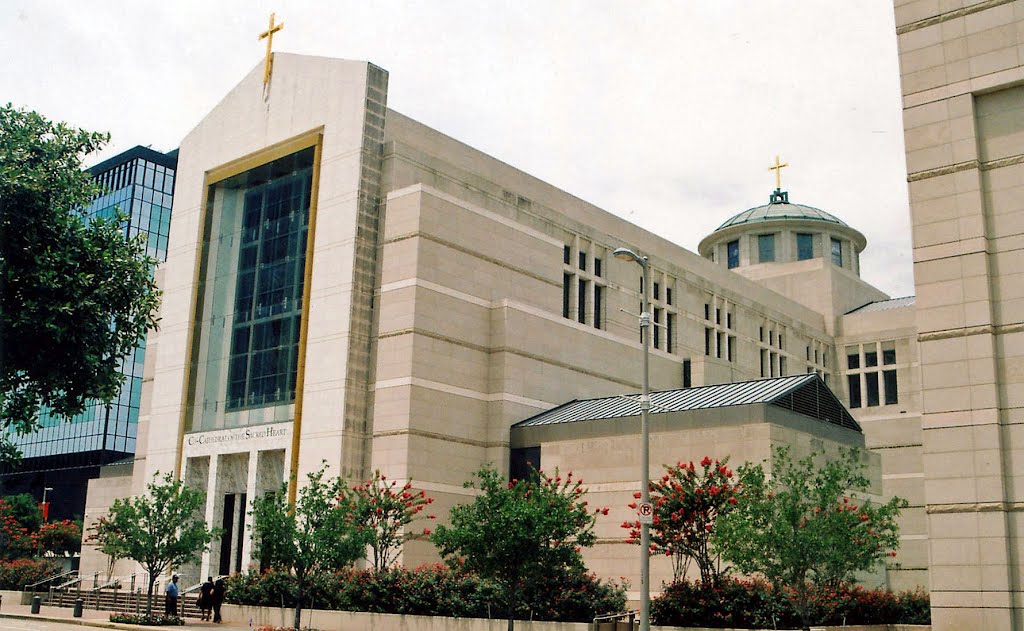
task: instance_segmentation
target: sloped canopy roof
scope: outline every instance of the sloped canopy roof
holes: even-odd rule
[[[860,432],[861,428],[838,399],[815,373],[808,374],[655,392],[651,393],[651,414],[666,413],[755,404],[768,404],[787,409],[818,420]],[[639,394],[572,401],[517,423],[513,427],[530,427],[635,416],[639,415]]]
[[[886,300],[872,302],[847,312],[846,314],[875,312],[914,306],[916,302],[916,296],[908,296],[906,297],[894,298]]]

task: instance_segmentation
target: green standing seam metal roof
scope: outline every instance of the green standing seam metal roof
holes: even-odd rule
[[[651,393],[651,414],[667,413],[754,404],[775,405],[825,422],[861,432],[860,426],[816,373],[655,392]],[[639,394],[630,394],[596,399],[574,400],[514,424],[513,428],[542,426],[546,425],[639,416]]]
[[[848,227],[846,223],[829,213],[820,209],[800,204],[786,203],[772,203],[751,208],[732,217],[719,226],[716,231],[733,226],[761,222],[785,219],[801,219],[822,221]]]

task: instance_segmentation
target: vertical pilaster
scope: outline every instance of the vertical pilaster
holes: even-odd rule
[[[206,504],[204,512],[204,516],[205,520],[208,525],[213,525],[219,522],[215,521],[218,487],[218,468],[220,456],[214,453],[210,458],[209,470],[206,487]],[[203,578],[211,575],[211,559],[215,545],[211,545],[210,549],[202,554],[200,577]]]

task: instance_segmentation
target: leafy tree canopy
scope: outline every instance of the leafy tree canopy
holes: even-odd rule
[[[93,537],[97,545],[109,553],[113,550],[119,557],[137,561],[149,573],[147,615],[151,615],[153,586],[159,575],[169,568],[192,562],[214,538],[220,536],[220,530],[207,528],[200,509],[204,506],[204,494],[167,474],[161,478],[157,474],[147,486],[147,495],[116,499],[107,516],[97,523]]]
[[[89,399],[109,401],[117,395],[123,378],[119,369],[120,359],[132,351],[148,328],[154,327],[159,294],[151,274],[156,261],[146,255],[143,237],[127,240],[123,230],[124,215],[86,220],[78,213],[100,190],[82,167],[82,158],[103,146],[109,136],[72,128],[9,104],[0,108],[0,305],[0,434],[9,426],[20,432],[30,432],[35,426],[40,404],[67,418],[83,411]]]
[[[311,582],[324,575],[346,567],[363,557],[366,547],[370,542],[370,530],[350,520],[350,507],[345,484],[340,478],[326,478],[326,465],[318,471],[310,473],[306,484],[300,488],[295,505],[291,506],[287,500],[286,485],[278,491],[256,499],[253,503],[253,542],[258,556],[265,565],[294,574],[297,582],[297,604],[295,610],[295,629],[300,627],[302,605]]]
[[[875,504],[866,498],[870,487],[858,450],[850,449],[818,466],[823,454],[812,454],[798,461],[791,459],[788,446],[775,449],[770,478],[762,465],[743,465],[738,470],[740,496],[735,509],[718,517],[713,541],[724,557],[743,573],[763,575],[777,589],[788,588],[794,606],[806,626],[810,623],[809,586],[836,588],[843,582],[853,580],[854,573],[869,570],[889,555],[894,555],[899,543],[897,518],[907,502],[900,498],[893,498],[883,504]]]
[[[480,492],[472,502],[455,506],[450,513],[450,526],[439,525],[431,536],[442,555],[452,563],[461,564],[469,571],[501,583],[508,591],[509,601],[508,629],[512,630],[515,610],[528,585],[540,583],[546,576],[583,572],[582,548],[595,544],[594,524],[596,513],[607,514],[607,509],[589,510],[581,481],[573,479],[572,474],[547,476],[540,472],[537,480],[515,480],[508,482],[492,467],[483,467],[476,475],[478,481],[465,483],[468,488],[478,488]]]

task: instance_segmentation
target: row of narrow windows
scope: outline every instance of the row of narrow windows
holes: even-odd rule
[[[763,234],[758,236],[758,263],[776,262],[776,234]],[[797,260],[806,260],[814,258],[813,233],[796,233],[795,238]],[[727,265],[730,270],[740,265],[740,250],[739,239],[727,242]],[[843,267],[842,241],[833,237],[830,240],[830,254],[833,265]]]

